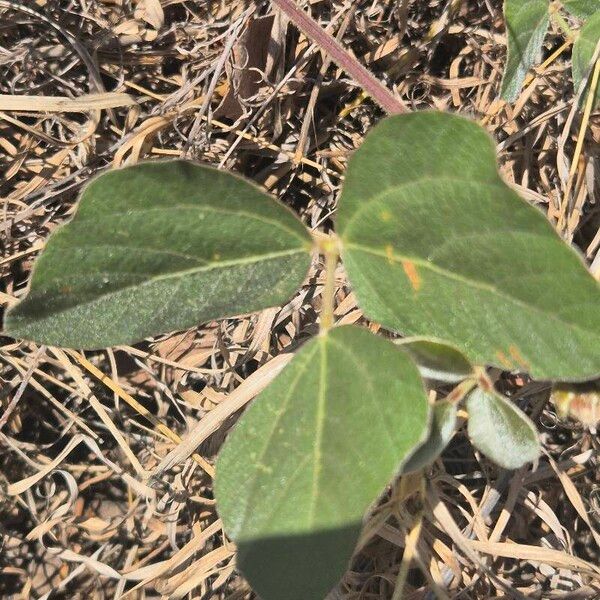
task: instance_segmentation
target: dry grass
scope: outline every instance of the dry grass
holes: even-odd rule
[[[0,194],[3,212],[0,302],[6,307],[22,294],[32,262],[49,233],[71,215],[80,186],[101,169],[142,160],[184,155],[245,174],[293,207],[310,228],[329,229],[347,157],[383,113],[353,83],[264,1],[254,3],[180,0],[43,0],[31,5],[48,19],[0,1],[0,94],[0,131]],[[314,331],[323,285],[320,264],[290,304],[252,316],[221,321],[137,345],[83,355],[1,339],[0,448],[0,596],[4,598],[251,598],[251,592],[234,570],[234,554],[221,529],[211,492],[214,458],[237,413],[288,359],[280,354]],[[541,460],[514,473],[502,472],[472,450],[462,430],[428,474],[426,506],[417,504],[410,478],[390,490],[366,526],[356,559],[334,596],[343,599],[391,599],[399,570],[406,574],[405,598],[600,598],[600,481],[597,438],[574,423],[559,421],[548,401],[548,388],[522,378],[493,371],[498,386],[517,401],[538,423],[546,453]],[[555,30],[547,39],[544,64],[529,81],[515,105],[506,107],[497,97],[505,51],[500,2],[325,0],[310,2],[312,14],[349,49],[413,109],[435,108],[465,113],[483,122],[497,140],[504,175],[533,203],[546,212],[565,239],[578,246],[599,273],[598,143],[600,136],[598,114],[583,129],[574,102],[569,70],[570,47]],[[336,316],[346,323],[363,319],[339,271]],[[577,136],[586,136],[582,153],[571,170]]]

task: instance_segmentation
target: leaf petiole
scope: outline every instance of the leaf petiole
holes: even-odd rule
[[[448,395],[445,399],[449,402],[454,404],[458,404],[470,391],[478,385],[478,378],[468,378],[459,383]]]
[[[322,312],[320,324],[320,332],[325,333],[333,326],[334,318],[335,294],[335,276],[339,255],[338,241],[336,237],[327,237],[326,239],[322,239],[319,244],[321,251],[325,258],[325,285],[322,296]]]

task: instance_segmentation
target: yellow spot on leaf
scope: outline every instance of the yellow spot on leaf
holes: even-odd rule
[[[402,264],[404,271],[407,276],[414,291],[418,291],[420,288],[422,283],[421,278],[414,263],[405,259]]]
[[[392,216],[391,212],[387,210],[383,210],[380,214],[380,219],[385,222],[389,222],[392,218]]]
[[[267,466],[262,463],[256,463],[255,466],[256,469],[268,475],[272,474],[272,468]]]

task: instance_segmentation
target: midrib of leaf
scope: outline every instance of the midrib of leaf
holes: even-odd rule
[[[459,282],[465,285],[489,292],[500,299],[510,301],[528,310],[531,310],[550,318],[564,325],[572,327],[589,335],[591,331],[577,323],[565,320],[556,314],[548,312],[534,305],[531,305],[520,299],[498,290],[495,286],[465,277],[442,268],[420,258],[390,253],[354,243],[345,243],[346,248],[352,248],[386,260],[391,260],[397,263],[401,263],[408,260],[418,266]],[[595,334],[599,339],[600,335]]]
[[[87,302],[80,302],[76,306],[81,306],[91,304],[101,299],[105,299],[122,292],[134,288],[141,288],[162,281],[173,279],[181,279],[187,276],[211,271],[216,269],[262,262],[285,256],[305,253],[305,249],[293,249],[249,257],[218,262],[172,273],[167,273],[150,278],[146,281],[125,285],[113,290],[108,290],[105,293],[96,295],[94,298]],[[74,306],[69,306],[47,314],[59,314],[73,309]],[[82,274],[71,277],[73,281],[81,280],[86,278],[86,274]],[[102,271],[107,275],[119,275],[123,273],[114,271]],[[44,284],[46,285],[52,281],[60,281],[60,279],[54,279]]]
[[[319,491],[319,479],[322,468],[322,449],[325,412],[327,381],[327,346],[328,340],[326,334],[320,336],[318,343],[321,345],[321,354],[319,383],[315,421],[315,437],[313,457],[313,476],[308,515],[308,523],[310,527],[314,526],[317,502]]]
[[[130,216],[138,213],[143,214],[157,212],[163,212],[168,215],[172,215],[172,210],[181,209],[201,212],[203,211],[243,217],[259,221],[265,224],[274,226],[288,233],[299,240],[306,245],[307,239],[303,238],[298,232],[291,229],[277,220],[268,218],[261,215],[240,210],[234,210],[221,207],[216,207],[209,205],[171,204],[167,207],[136,208],[124,211],[115,211],[100,215],[100,218],[126,216]],[[84,214],[76,217],[77,221],[81,223],[88,221],[98,222],[98,217],[88,216]],[[293,214],[286,206],[281,205],[282,209],[293,216]]]

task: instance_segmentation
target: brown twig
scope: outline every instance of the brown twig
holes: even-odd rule
[[[359,62],[332,36],[323,30],[316,21],[306,13],[297,7],[293,0],[273,0],[274,4],[288,16],[292,21],[308,38],[321,47],[324,52],[342,69],[354,78],[360,85],[387,113],[396,114],[409,112],[409,108],[386,87],[367,69]]]
[[[315,107],[324,78],[332,62],[331,57],[325,56],[310,95],[299,136],[299,138],[294,156],[294,161],[296,164],[300,163],[303,157],[307,144],[309,129],[313,120],[314,107]],[[356,5],[350,8],[339,28],[335,39],[340,41],[345,33],[350,22],[354,15],[356,9]]]

